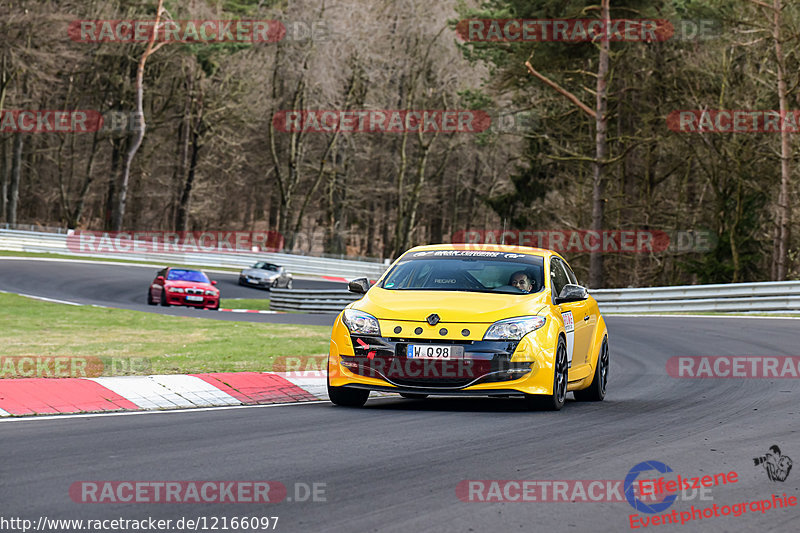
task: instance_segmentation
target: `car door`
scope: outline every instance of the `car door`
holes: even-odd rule
[[[587,363],[587,356],[589,348],[590,338],[588,334],[586,301],[578,301],[564,303],[557,305],[564,319],[565,331],[567,339],[567,354],[570,370],[570,379],[581,379],[581,372],[586,370],[581,367]],[[553,303],[565,285],[572,282],[567,272],[566,264],[559,257],[552,257],[550,267],[551,282]]]
[[[586,340],[586,348],[582,353],[584,358],[582,362],[588,364],[591,362],[591,355],[593,351],[593,347],[592,343],[595,336],[595,331],[597,327],[599,311],[597,304],[591,298],[581,302],[583,315],[582,321],[583,323],[581,334]],[[574,273],[571,268],[565,261],[561,261],[569,279],[572,284],[580,285]],[[581,364],[581,361],[577,361],[577,364]]]

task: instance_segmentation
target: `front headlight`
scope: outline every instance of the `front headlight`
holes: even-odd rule
[[[378,321],[374,316],[364,312],[352,309],[344,309],[343,322],[351,333],[370,335],[380,335],[380,329]]]
[[[212,290],[206,290],[204,295],[215,296],[217,295],[217,292]]]
[[[171,287],[166,290],[173,293],[184,293],[184,289],[183,288],[175,287]]]
[[[491,325],[484,336],[483,340],[519,340],[529,333],[543,327],[546,321],[545,317],[535,316],[524,316],[508,319],[500,320]]]

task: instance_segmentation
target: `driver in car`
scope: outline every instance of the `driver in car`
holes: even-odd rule
[[[513,286],[517,288],[526,293],[530,293],[533,288],[533,283],[528,274],[524,271],[517,271],[510,276],[509,285]]]

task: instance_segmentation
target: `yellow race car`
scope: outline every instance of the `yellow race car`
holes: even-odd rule
[[[409,250],[396,260],[373,287],[363,278],[350,281],[349,290],[365,295],[345,308],[333,325],[328,362],[328,395],[335,405],[363,407],[371,391],[397,392],[405,398],[421,399],[430,395],[499,396],[520,396],[530,408],[560,410],[569,390],[578,401],[600,401],[605,397],[609,363],[607,329],[594,298],[579,284],[571,268],[559,254],[549,250],[517,246],[456,244],[420,246]]]

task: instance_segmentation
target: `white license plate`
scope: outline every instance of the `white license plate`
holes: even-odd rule
[[[412,359],[435,359],[446,360],[456,358],[463,355],[462,346],[456,345],[414,345],[412,344],[407,346],[407,358]]]
[[[201,296],[197,296],[190,295],[186,296],[186,298],[187,301],[197,302],[201,302],[203,301],[203,297]]]

